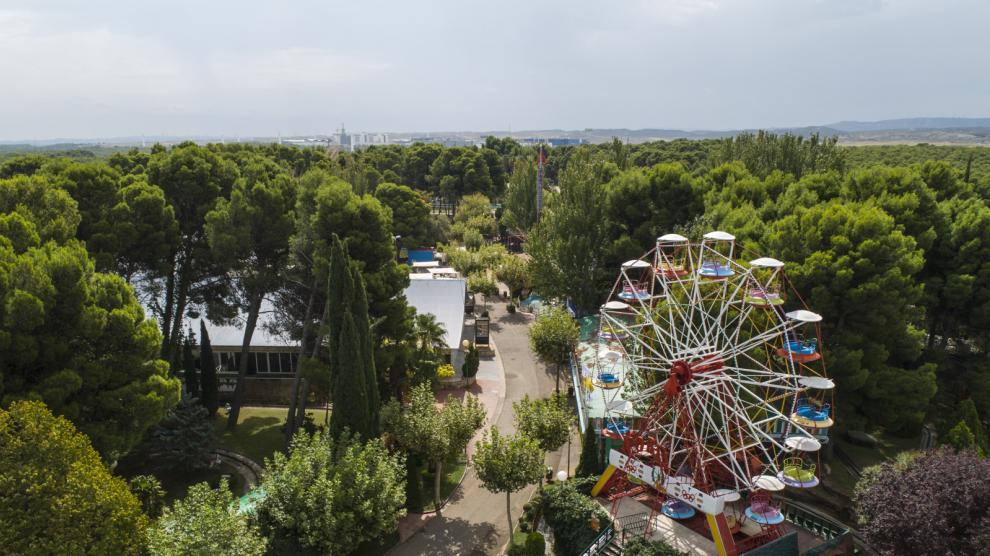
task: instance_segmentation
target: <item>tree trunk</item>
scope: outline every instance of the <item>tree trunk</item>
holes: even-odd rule
[[[168,347],[169,351],[167,361],[171,364],[175,357],[179,336],[182,326],[183,317],[187,303],[187,298],[188,289],[180,279],[179,295],[176,300],[175,312],[168,342]]]
[[[555,387],[555,391],[559,396],[560,390],[560,368],[561,364],[559,362],[555,364],[555,380],[556,384]]]
[[[187,302],[189,286],[190,286],[188,276],[189,271],[187,260],[184,260],[180,267],[178,281],[178,290],[174,300],[175,304],[175,311],[173,315],[170,334],[167,340],[168,346],[167,360],[171,365],[174,359],[178,337],[182,327],[182,322]]]
[[[570,424],[568,427],[567,456],[567,477],[570,478],[571,476],[571,462],[570,458],[571,450],[571,444],[572,430]]]
[[[316,283],[314,277],[314,283],[311,289],[305,312],[300,341],[299,357],[294,372],[290,403],[285,429],[286,437],[286,445],[289,444],[296,428],[295,412],[299,393],[299,384],[301,375],[300,368],[306,352],[306,342],[309,331],[313,305],[315,304],[316,288]]]
[[[438,517],[442,517],[440,501],[440,491],[443,467],[443,461],[439,459],[436,464],[434,483],[434,503],[436,512]]]
[[[513,523],[511,514],[511,510],[510,499],[511,493],[508,491],[506,491],[506,505],[508,528],[508,533],[510,540],[510,544],[513,533]]]
[[[161,324],[162,330],[162,336],[161,357],[166,358],[170,350],[170,339],[171,324],[173,313],[173,308],[175,283],[174,262],[169,271],[169,275],[166,281],[164,311]]]
[[[260,294],[250,301],[249,308],[240,354],[238,377],[235,388],[233,403],[230,413],[228,417],[227,430],[233,431],[238,423],[239,413],[245,394],[245,381],[248,365],[248,356],[250,348],[250,344],[257,322],[260,310],[261,303],[264,296]]]
[[[303,377],[300,381],[300,395],[295,418],[295,423],[302,424],[305,420],[305,414],[308,396],[308,381]]]
[[[323,330],[326,324],[327,314],[329,307],[329,301],[324,306],[322,311],[320,320],[315,337],[311,357],[316,358],[319,354],[319,349],[322,342],[322,338]],[[332,368],[331,372],[335,371]]]

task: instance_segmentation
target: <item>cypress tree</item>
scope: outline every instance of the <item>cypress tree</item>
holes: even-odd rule
[[[350,260],[344,244],[335,234],[332,239],[326,309],[326,330],[330,355],[331,385],[331,391],[334,396],[338,392],[334,385],[337,381],[338,369],[342,364],[337,352],[344,315],[350,312],[350,305],[353,294],[354,285],[352,276],[350,272]],[[338,399],[334,397],[332,402],[336,403]]]
[[[592,476],[599,475],[603,471],[598,440],[598,432],[594,424],[594,420],[590,419],[589,420],[582,442],[582,450],[579,462],[575,474],[578,476]]]
[[[201,401],[211,417],[215,414],[219,406],[218,393],[218,382],[210,340],[204,320],[200,320],[200,354],[201,388],[202,392]]]
[[[956,416],[959,421],[965,422],[969,430],[973,434],[975,441],[975,445],[982,453],[990,453],[990,443],[988,443],[987,435],[982,423],[977,409],[972,399],[968,398],[961,401],[957,406]]]
[[[364,374],[365,390],[367,394],[368,415],[370,420],[368,428],[372,436],[378,436],[380,420],[380,395],[378,387],[377,373],[374,358],[372,337],[368,312],[368,304],[366,290],[362,275],[356,268],[352,268],[352,278],[354,285],[354,292],[352,309],[357,333],[360,339],[361,357]]]
[[[334,234],[332,241],[327,297],[326,328],[330,357],[331,380],[330,387],[334,415],[331,419],[331,434],[336,440],[347,428],[365,440],[379,436],[380,399],[368,308],[368,299],[363,277],[358,269],[351,264],[346,244]]]
[[[183,368],[186,390],[190,398],[200,398],[200,385],[197,366],[193,352],[196,342],[193,330],[190,327],[183,344]]]
[[[358,334],[352,314],[346,311],[342,317],[339,332],[339,343],[335,346],[331,346],[331,352],[335,352],[338,365],[333,371],[333,410],[331,420],[331,437],[339,440],[346,430],[358,435],[362,441],[368,439],[371,435],[365,384],[364,367],[361,355],[361,340]]]
[[[339,336],[343,314],[349,307],[351,300],[349,296],[353,288],[352,276],[350,272],[350,259],[346,245],[337,235],[332,237],[328,277],[328,287],[326,331],[331,340],[330,346],[334,347]]]

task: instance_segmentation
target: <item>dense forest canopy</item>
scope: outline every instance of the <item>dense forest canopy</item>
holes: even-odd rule
[[[20,321],[7,320],[0,335],[4,376],[2,399],[40,398],[92,436],[103,454],[126,452],[175,400],[175,383],[161,365],[177,366],[187,315],[204,313],[217,322],[255,319],[260,298],[276,301],[278,327],[302,341],[312,387],[329,388],[323,319],[331,235],[340,235],[366,283],[380,393],[384,400],[400,391],[415,367],[435,363],[404,343],[414,334],[412,313],[401,296],[407,279],[393,258],[397,248],[462,244],[474,250],[512,231],[524,235],[532,262],[515,281],[549,297],[570,298],[583,311],[593,312],[605,294],[617,264],[650,248],[656,236],[673,229],[692,236],[712,227],[733,231],[742,245],[787,260],[787,274],[813,307],[823,313],[828,361],[838,381],[842,425],[911,432],[928,419],[951,426],[955,404],[970,398],[981,415],[990,414],[990,207],[990,148],[917,145],[846,147],[829,138],[761,132],[723,139],[544,147],[545,207],[538,223],[535,210],[536,150],[510,139],[489,138],[478,147],[445,147],[435,144],[373,146],[353,152],[279,145],[185,143],[141,149],[38,150],[19,155],[9,146],[0,155],[0,255],[10,263],[0,270],[3,307],[19,307]],[[95,420],[122,410],[109,405],[90,415],[79,403],[110,387],[142,400],[137,433],[96,426]],[[56,332],[88,348],[80,354],[38,351],[36,343]],[[476,275],[490,249],[485,246],[459,263]],[[111,323],[135,339],[107,351]],[[51,300],[69,294],[82,316],[61,313]],[[462,205],[453,219],[430,206],[437,198]],[[11,265],[38,275],[32,284],[19,284]],[[158,331],[135,310],[139,301],[158,322]],[[59,356],[58,372],[36,370]]]

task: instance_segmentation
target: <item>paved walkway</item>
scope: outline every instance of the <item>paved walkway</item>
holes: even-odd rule
[[[450,396],[462,398],[468,393],[477,397],[486,413],[485,423],[468,444],[467,453],[469,458],[474,456],[476,442],[482,438],[485,432],[498,418],[502,410],[505,398],[505,375],[498,352],[498,345],[494,344],[495,356],[481,359],[474,384],[467,388],[444,388],[436,392],[437,402],[443,402]],[[435,511],[423,514],[410,514],[401,520],[398,526],[400,542],[404,542],[414,535],[436,516]],[[443,507],[443,511],[463,496],[459,486],[449,497],[449,503]],[[467,474],[461,481],[462,486]]]
[[[469,468],[460,486],[452,494],[451,501],[443,510],[443,516],[429,520],[422,529],[405,542],[392,549],[388,554],[396,556],[434,554],[479,556],[500,553],[510,538],[505,512],[505,495],[487,492],[476,477],[473,468]],[[504,371],[504,403],[491,417],[502,433],[514,433],[512,403],[528,394],[532,397],[543,397],[554,391],[554,375],[535,359],[529,348],[528,330],[531,319],[523,315],[505,313],[505,303],[489,303],[492,337],[498,352],[498,359],[483,360],[478,376],[479,383],[492,377],[487,373]],[[531,498],[535,485],[512,494],[512,516],[515,521],[521,514],[523,505]],[[558,470],[561,457],[560,453],[550,455],[548,459]]]

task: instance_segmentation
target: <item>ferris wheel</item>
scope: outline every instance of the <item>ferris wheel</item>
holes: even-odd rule
[[[831,401],[834,384],[825,374],[818,324],[823,317],[807,309],[797,294],[788,288],[783,261],[758,256],[743,263],[733,235],[716,230],[695,243],[675,233],[659,237],[655,248],[639,259],[624,262],[608,300],[601,308],[594,385],[606,411],[603,434],[617,448],[610,453],[609,464],[665,493],[664,513],[673,518],[689,517],[696,508],[707,514],[721,514],[725,504],[749,492],[750,505],[745,514],[764,527],[784,520],[768,496],[785,488],[809,488],[818,485],[816,455],[833,421]]]

